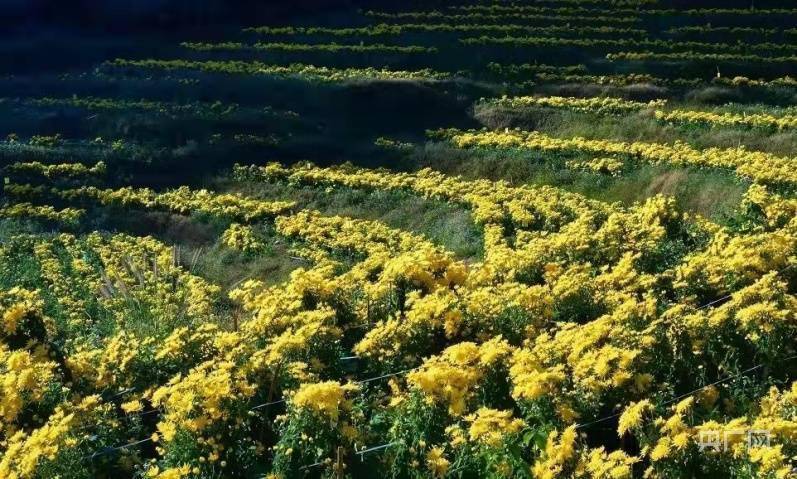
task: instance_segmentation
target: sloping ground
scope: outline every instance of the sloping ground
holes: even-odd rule
[[[243,17],[240,27],[178,28],[138,46],[119,40],[75,58],[59,58],[41,75],[33,61],[2,81],[0,241],[0,477],[18,478],[421,477],[489,477],[578,478],[687,477],[788,478],[794,476],[797,306],[797,221],[794,80],[784,76],[794,64],[791,6],[624,0],[569,0],[513,3],[378,4],[325,16],[293,6],[296,22],[273,16],[265,27],[249,7],[221,9]],[[180,25],[169,13],[217,11],[214,2],[166,4],[161,25]],[[122,25],[150,18],[143,3]]]

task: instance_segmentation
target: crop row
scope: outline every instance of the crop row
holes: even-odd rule
[[[541,83],[588,83],[612,85],[627,85],[641,83],[649,83],[659,85],[682,87],[697,86],[710,83],[719,85],[764,87],[793,86],[797,85],[797,81],[791,77],[781,77],[770,80],[751,79],[743,76],[700,78],[662,78],[643,73],[615,74],[600,75],[590,74],[585,65],[558,66],[537,64],[504,64],[492,62],[485,65],[491,79],[502,81],[511,81],[516,84]]]
[[[701,17],[715,15],[748,16],[784,16],[797,15],[797,9],[781,8],[770,9],[752,8],[743,9],[737,8],[705,8],[683,9],[620,9],[616,8],[610,9],[578,7],[566,7],[556,8],[531,5],[505,5],[498,3],[486,4],[464,5],[449,7],[452,11],[476,12],[488,14],[514,13],[521,14],[531,13],[535,14],[540,13],[574,15],[584,15],[588,14],[603,15],[613,14],[631,16],[635,15],[663,17],[686,16],[692,16]]]
[[[789,113],[781,114],[774,114],[762,112],[747,113],[721,112],[677,109],[662,109],[666,103],[663,99],[645,103],[610,97],[582,98],[564,97],[533,97],[529,96],[511,97],[505,96],[499,99],[485,100],[483,104],[510,108],[539,107],[554,108],[607,115],[614,115],[645,110],[651,110],[655,118],[663,122],[682,124],[703,124],[711,126],[742,126],[754,128],[763,128],[779,130],[797,128],[797,116]]]
[[[648,49],[654,52],[680,50],[687,50],[683,54],[689,55],[700,54],[704,52],[724,52],[718,55],[729,55],[733,52],[758,52],[762,54],[773,54],[794,52],[797,48],[793,45],[768,43],[756,44],[747,44],[743,43],[731,44],[665,40],[658,39],[654,40],[643,39],[637,40],[631,38],[625,39],[580,38],[542,37],[514,37],[510,36],[500,37],[481,36],[470,38],[463,38],[459,40],[462,45],[495,45],[519,47],[578,47],[599,49],[604,52],[609,51],[623,51],[631,48]],[[765,61],[771,57],[765,56],[761,58]],[[682,53],[673,53],[677,55]]]
[[[609,33],[613,36],[619,32],[599,29],[559,28],[546,28],[540,29],[523,29],[529,33],[538,34],[560,35],[565,31],[567,36],[512,36],[508,34],[512,29],[499,29],[494,31],[508,33],[504,37],[484,36],[459,38],[459,42],[464,45],[497,45],[519,47],[574,47],[593,48],[611,52],[633,49],[647,50],[655,53],[679,50],[686,50],[685,54],[693,54],[721,52],[722,55],[756,52],[765,56],[796,52],[797,47],[788,44],[762,43],[748,44],[742,43],[732,44],[666,40],[634,39],[623,33],[621,39],[589,37],[595,33]],[[435,47],[415,45],[357,44],[321,43],[290,43],[276,42],[247,44],[238,42],[200,43],[182,42],[182,46],[191,50],[202,51],[264,51],[287,52],[367,53],[371,52],[390,53],[435,53],[439,50]],[[473,32],[478,33],[484,30],[481,26],[472,29],[467,25],[446,26],[443,28],[435,28],[427,31],[444,32]]]
[[[551,26],[535,26],[511,24],[455,24],[451,23],[417,24],[404,23],[406,24],[380,24],[372,26],[343,28],[317,27],[272,27],[268,26],[247,28],[243,31],[266,35],[314,35],[347,36],[396,36],[408,33],[461,33],[472,34],[497,32],[506,34],[521,33],[531,34],[539,36],[573,36],[646,36],[646,31],[641,29],[628,27],[555,25]]]
[[[84,217],[85,211],[81,209],[71,208],[56,209],[49,205],[35,205],[23,202],[0,207],[0,218],[11,218],[27,220],[35,220],[62,224],[67,225],[77,225],[80,220]]]
[[[620,52],[607,54],[606,58],[611,61],[656,61],[675,62],[684,61],[707,62],[731,62],[761,64],[789,64],[797,62],[797,56],[765,57],[757,55],[751,55],[728,53],[675,52],[668,53],[648,52]]]
[[[667,29],[664,33],[675,35],[684,35],[693,36],[701,38],[708,36],[756,38],[771,39],[781,37],[791,37],[797,35],[797,29],[793,28],[783,29],[778,28],[756,27],[741,27],[737,26],[731,27],[723,26],[701,25],[674,27]]]
[[[317,43],[309,44],[276,42],[247,44],[235,42],[201,43],[183,42],[182,47],[198,51],[244,51],[249,50],[258,51],[289,52],[315,52],[338,53],[369,53],[373,52],[382,53],[436,53],[438,48],[412,45],[407,46],[376,44],[339,44],[335,43],[321,44]]]
[[[234,103],[226,104],[220,101],[212,102],[190,102],[184,103],[168,102],[145,99],[130,99],[87,97],[76,96],[61,98],[46,97],[17,99],[16,101],[22,104],[48,108],[71,107],[99,111],[115,111],[119,112],[136,111],[145,111],[151,114],[189,116],[213,119],[228,117],[234,114],[247,112],[264,115],[297,116],[293,112],[277,112],[267,107],[263,109],[244,108]]]
[[[740,113],[681,110],[655,111],[655,117],[661,121],[679,124],[703,124],[711,126],[740,126],[756,128],[763,128],[780,130],[797,128],[797,115],[775,115],[763,113]]]
[[[623,114],[648,109],[653,109],[662,107],[666,104],[666,100],[656,100],[648,102],[641,102],[626,100],[620,98],[608,97],[579,98],[551,96],[547,97],[534,97],[530,96],[512,97],[505,96],[501,98],[482,102],[490,105],[513,108],[534,107],[544,107],[565,109],[575,111],[614,115]]]
[[[394,79],[435,80],[444,79],[448,75],[427,69],[412,71],[402,71],[373,68],[333,68],[301,64],[294,64],[287,66],[271,65],[256,61],[195,61],[178,59],[170,60],[147,59],[141,60],[116,59],[102,64],[107,68],[135,68],[170,71],[181,70],[194,70],[211,73],[246,75],[259,75],[280,78],[295,78],[313,82],[327,83],[369,79]]]
[[[37,161],[31,162],[19,162],[10,164],[2,170],[6,173],[43,176],[49,179],[80,178],[95,176],[101,177],[106,174],[107,170],[106,163],[101,161],[92,166],[87,166],[81,163],[67,163],[47,164]]]
[[[444,23],[463,23],[498,24],[502,23],[525,24],[541,24],[547,26],[555,23],[594,26],[598,25],[611,26],[626,26],[640,23],[641,19],[636,16],[612,16],[590,15],[579,16],[569,15],[530,14],[526,15],[469,13],[459,14],[454,14],[447,12],[430,11],[424,12],[407,12],[391,13],[371,11],[366,11],[365,15],[381,21],[395,22],[420,21],[426,23],[433,21]]]
[[[103,189],[91,186],[67,189],[47,189],[40,186],[10,184],[5,187],[7,194],[20,198],[31,199],[53,196],[61,200],[72,201],[97,202],[105,206],[130,207],[165,210],[179,214],[197,213],[218,218],[242,221],[251,221],[273,217],[292,208],[296,203],[288,201],[277,201],[273,202],[256,200],[233,194],[215,194],[206,190],[192,190],[184,186],[161,194],[147,188],[136,188],[128,187],[117,189]]]

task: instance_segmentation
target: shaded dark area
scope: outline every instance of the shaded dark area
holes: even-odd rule
[[[14,133],[25,141],[35,135],[60,135],[73,142],[121,138],[142,152],[129,161],[115,160],[128,174],[118,176],[121,183],[161,186],[195,183],[236,163],[260,163],[276,159],[288,162],[310,160],[323,165],[350,161],[365,166],[404,167],[374,141],[384,137],[406,142],[424,142],[426,129],[479,127],[483,124],[472,116],[471,105],[479,98],[511,93],[509,84],[523,85],[530,72],[492,74],[484,68],[491,62],[560,64],[582,63],[591,74],[645,73],[667,78],[714,78],[719,67],[712,61],[615,63],[605,60],[605,46],[555,46],[459,45],[457,33],[417,32],[396,38],[276,36],[274,42],[389,43],[436,46],[439,50],[431,54],[400,54],[377,52],[334,54],[312,51],[194,51],[179,46],[182,41],[212,42],[235,41],[254,43],[260,39],[256,34],[240,32],[243,25],[299,25],[352,26],[378,23],[357,11],[371,9],[387,11],[431,10],[459,3],[451,0],[395,2],[380,0],[282,0],[260,1],[183,0],[105,1],[78,0],[73,2],[0,0],[4,13],[0,24],[8,33],[0,48],[0,86],[9,102],[0,106],[6,120],[0,120],[0,139]],[[435,82],[358,80],[329,84],[257,75],[236,75],[190,71],[165,71],[109,67],[103,63],[114,58],[140,59],[241,60],[285,65],[296,62],[336,68],[369,67],[409,70],[428,68],[451,74],[453,79]],[[531,92],[576,96],[615,95],[642,100],[685,97],[707,104],[762,101],[786,105],[794,102],[792,89],[711,87],[698,89],[640,84],[623,87],[569,83],[551,85],[530,83]],[[220,118],[156,115],[147,112],[89,111],[78,107],[36,108],[14,104],[17,98],[58,97],[94,97],[184,103],[195,102],[244,105],[251,109],[270,108],[297,113],[295,117],[236,115]],[[791,64],[741,64],[737,62],[722,66],[723,77],[743,74],[759,78],[790,74]],[[643,17],[642,27],[658,33],[672,25],[700,25],[722,14],[712,14],[711,19],[685,15]],[[654,8],[749,8],[753,2],[661,0]],[[757,1],[754,8],[785,8],[797,2]],[[512,22],[545,27],[545,23],[522,16]],[[569,8],[551,0],[534,3],[545,8]],[[779,16],[753,16],[756,20],[783,21]],[[244,143],[231,141],[237,136],[255,140]]]
[[[5,0],[0,3],[4,11],[2,23],[7,27],[17,27],[34,25],[69,26],[108,32],[148,31],[172,28],[194,29],[227,24],[248,25],[256,23],[285,21],[293,18],[316,14],[328,14],[335,10],[388,6],[392,3],[378,0],[274,0],[258,1],[236,0],[139,0],[135,1],[115,0],[98,1],[80,0],[65,2],[50,0]],[[431,7],[445,2],[412,2],[402,2],[404,7],[423,6]]]
[[[450,0],[411,0],[399,2],[384,0],[263,0],[257,1],[233,0],[76,0],[65,2],[54,0],[4,0],[0,2],[3,13],[0,25],[12,28],[34,24],[57,26],[70,26],[107,32],[151,31],[176,27],[187,29],[224,25],[248,25],[263,23],[281,22],[314,14],[327,15],[341,9],[376,8],[387,10],[433,9],[438,7],[458,3]],[[789,8],[797,5],[794,1],[764,0],[662,0],[657,8]]]

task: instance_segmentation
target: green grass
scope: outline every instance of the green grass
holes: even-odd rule
[[[287,242],[271,232],[264,235],[263,239],[266,245],[265,251],[254,254],[244,254],[216,243],[205,246],[183,248],[181,252],[181,262],[192,272],[220,286],[226,291],[231,290],[244,281],[251,279],[257,279],[268,285],[274,285],[283,282],[292,271],[300,267],[307,267],[311,265],[307,260],[293,256],[289,251]]]

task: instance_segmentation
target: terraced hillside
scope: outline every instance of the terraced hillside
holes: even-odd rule
[[[457,1],[422,8],[341,8],[333,15],[297,15],[295,22],[187,31],[183,41],[130,51],[136,54],[52,73],[21,72],[0,78],[0,167],[0,478],[477,478],[797,478],[797,77],[797,3],[646,0]]]

